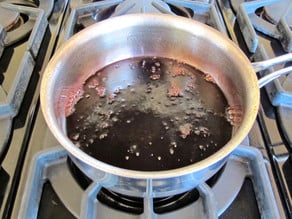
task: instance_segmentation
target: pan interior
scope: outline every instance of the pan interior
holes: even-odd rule
[[[203,73],[191,66],[176,60],[158,57],[136,57],[111,64],[98,71],[86,81],[82,88],[80,100],[75,105],[68,108],[67,127],[68,135],[75,145],[93,157],[106,163],[126,169],[148,171],[159,171],[179,168],[202,160],[217,151],[228,142],[232,134],[232,126],[226,117],[227,101],[223,93],[210,76]]]

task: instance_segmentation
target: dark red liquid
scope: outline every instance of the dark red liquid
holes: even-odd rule
[[[88,79],[83,86],[84,92],[83,96],[75,106],[75,110],[67,119],[67,130],[69,138],[79,147],[94,158],[119,167],[136,170],[150,170],[155,171],[179,168],[199,161],[209,156],[220,149],[231,138],[232,130],[232,125],[226,120],[225,113],[227,102],[222,92],[215,83],[205,80],[206,75],[189,65],[165,58],[144,58],[140,57],[121,61],[107,66]]]

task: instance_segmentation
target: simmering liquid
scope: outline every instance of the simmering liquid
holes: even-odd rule
[[[151,57],[141,57],[121,61],[107,66],[86,80],[83,86],[83,95],[74,107],[73,111],[67,118],[67,134],[75,145],[93,157],[106,163],[126,169],[155,171],[179,168],[199,161],[209,156],[221,148],[231,138],[232,126],[226,119],[225,113],[228,106],[226,99],[221,91],[210,76],[203,73],[191,66],[171,59]]]

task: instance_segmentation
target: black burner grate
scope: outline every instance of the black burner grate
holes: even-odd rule
[[[112,191],[108,189],[102,188],[97,195],[97,199],[102,203],[112,208],[128,213],[138,214],[142,214],[144,206],[143,203],[144,199],[139,197],[134,197],[125,195]],[[195,188],[191,190],[180,194],[165,197],[157,198],[153,198],[154,212],[160,214],[169,212],[177,210],[182,208],[198,200],[200,196],[199,191]],[[74,178],[78,183],[80,187],[85,191],[92,182],[92,180],[85,175],[72,161],[68,156],[67,163],[70,171]],[[219,171],[206,182],[208,185],[212,187],[220,177],[223,171],[225,166],[223,166]]]

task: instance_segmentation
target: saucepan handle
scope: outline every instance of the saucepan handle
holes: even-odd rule
[[[286,62],[292,61],[292,53],[289,53],[287,54],[273,58],[268,60],[257,62],[252,63],[253,69],[254,67],[255,72],[258,72],[266,69],[275,65],[280,64]],[[292,73],[292,65],[291,67],[287,67],[274,72],[267,75],[259,79],[258,83],[260,88],[266,85],[266,84],[279,77],[287,74]]]

